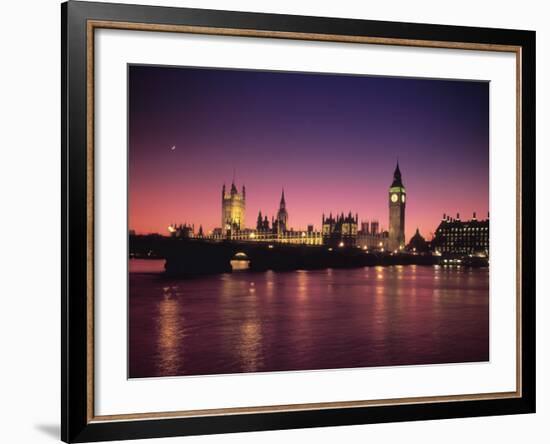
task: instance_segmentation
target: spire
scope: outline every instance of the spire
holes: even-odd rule
[[[286,205],[284,192],[284,188],[282,188],[282,193],[280,202],[280,206],[283,207]]]
[[[237,188],[235,184],[235,169],[233,166],[233,173],[231,185],[231,194],[236,194],[238,193]]]
[[[396,166],[393,177],[393,181],[391,187],[404,187],[402,183],[401,173],[400,170],[399,166],[399,162],[397,160]]]

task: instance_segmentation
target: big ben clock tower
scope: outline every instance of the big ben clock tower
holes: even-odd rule
[[[405,221],[406,191],[403,185],[398,162],[394,174],[393,181],[389,190],[389,233],[388,246],[391,251],[398,250],[405,246]]]

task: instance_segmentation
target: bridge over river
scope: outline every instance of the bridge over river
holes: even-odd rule
[[[417,264],[432,265],[437,263],[438,258],[431,256],[424,256],[408,254],[394,254],[367,252],[359,248],[300,245],[260,242],[217,241],[193,239],[163,239],[148,246],[156,257],[166,258],[166,272],[171,275],[194,275],[232,272],[231,262],[236,259],[249,260],[249,270],[256,271],[274,270],[278,271],[303,269],[307,270],[329,268],[349,268],[378,265]]]

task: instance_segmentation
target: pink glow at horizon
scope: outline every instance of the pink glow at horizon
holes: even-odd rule
[[[306,179],[299,176],[304,173],[288,167],[279,181],[263,179],[270,176],[268,169],[237,174],[236,184],[240,192],[243,183],[246,187],[246,226],[254,229],[259,211],[271,221],[271,217],[276,215],[283,185],[289,218],[289,226],[296,230],[305,229],[312,223],[316,230],[320,230],[322,214],[358,213],[360,221],[379,220],[381,230],[388,228],[388,189],[391,182],[394,165],[388,163],[388,173],[375,175],[386,177],[373,180],[359,177],[340,180],[337,188],[327,187],[323,178],[310,177]],[[197,231],[201,224],[206,232],[220,226],[221,212],[221,188],[224,180],[214,172],[198,174],[183,169],[181,177],[166,174],[161,182],[152,186],[134,187],[131,194],[129,227],[139,234],[158,233],[167,234],[168,225],[175,223],[185,223],[194,224]],[[487,217],[488,202],[487,197],[476,193],[475,181],[469,181],[467,176],[463,178],[463,189],[435,186],[421,179],[431,173],[435,182],[446,179],[429,171],[415,171],[420,176],[415,179],[408,170],[405,162],[401,161],[400,165],[407,194],[406,221],[406,238],[410,240],[417,227],[423,236],[430,239],[445,212],[453,218],[458,212],[463,220],[471,218],[474,210],[479,220]],[[225,186],[230,186],[232,174],[226,174]]]
[[[388,191],[398,157],[407,196],[405,227],[407,242],[417,229],[429,240],[445,213],[468,220],[475,211],[479,220],[486,218],[489,206],[488,84],[478,82],[278,73],[136,66],[130,69],[129,144],[129,228],[139,234],[155,233],[166,234],[170,223],[188,223],[207,232],[221,225],[221,190],[223,183],[230,187],[234,168],[238,190],[246,185],[246,227],[255,228],[259,210],[271,220],[278,209],[281,191],[284,187],[290,227],[298,231],[312,224],[320,230],[322,214],[358,213],[360,221],[379,220],[381,230],[388,227]]]

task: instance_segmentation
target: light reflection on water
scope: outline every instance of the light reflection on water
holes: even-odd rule
[[[166,376],[363,367],[372,366],[484,361],[489,359],[489,344],[488,269],[480,269],[410,266],[288,272],[239,272],[187,279],[169,279],[160,274],[145,274],[148,266],[162,268],[148,259],[147,264],[130,262],[130,279],[130,377]]]
[[[157,319],[158,356],[157,360],[158,370],[161,374],[177,374],[179,366],[184,363],[184,341],[181,340],[186,336],[183,332],[185,319],[180,312],[180,305],[177,300],[173,296],[170,288],[164,288],[165,293],[158,304],[159,312]]]

